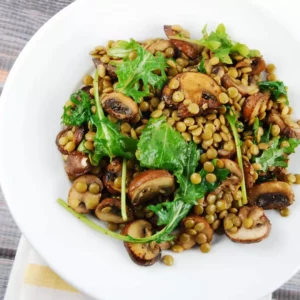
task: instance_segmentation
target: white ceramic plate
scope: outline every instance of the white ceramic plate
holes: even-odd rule
[[[300,209],[298,201],[293,205],[291,217],[284,219],[274,212],[267,212],[273,224],[271,236],[260,244],[244,245],[234,244],[224,237],[215,241],[210,254],[204,255],[197,250],[175,255],[175,264],[171,269],[159,264],[147,268],[139,267],[130,260],[121,242],[95,232],[64,211],[56,202],[57,197],[66,197],[70,184],[63,170],[63,163],[54,142],[60,127],[60,118],[63,105],[71,93],[79,87],[83,75],[94,70],[88,53],[95,45],[104,44],[110,39],[143,39],[151,37],[163,36],[162,24],[181,24],[198,37],[204,24],[208,23],[212,29],[220,22],[225,23],[232,37],[247,44],[251,47],[260,49],[266,60],[277,65],[278,74],[289,87],[290,100],[296,111],[296,117],[300,117],[300,94],[298,70],[300,49],[287,30],[258,8],[244,1],[224,1],[184,0],[161,1],[153,0],[149,2],[80,0],[65,9],[49,21],[30,41],[18,59],[10,74],[1,98],[0,121],[0,174],[3,191],[14,218],[28,240],[59,275],[87,294],[103,300],[166,299],[202,298],[209,299],[254,300],[276,289],[297,271],[300,265],[300,244],[298,240],[300,224]],[[300,157],[294,155],[290,170],[296,172]],[[300,190],[295,187],[297,197]]]

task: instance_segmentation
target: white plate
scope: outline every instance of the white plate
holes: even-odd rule
[[[279,77],[289,86],[290,99],[299,118],[300,114],[300,95],[298,70],[300,49],[287,30],[258,8],[241,1],[224,1],[184,0],[139,2],[123,1],[82,0],[76,2],[51,19],[30,41],[18,59],[10,74],[1,98],[0,121],[1,146],[0,151],[0,174],[3,191],[14,218],[28,240],[56,272],[73,285],[89,295],[105,300],[166,299],[201,298],[209,299],[254,300],[276,289],[297,271],[300,265],[300,244],[298,240],[300,224],[300,209],[298,201],[293,205],[291,217],[284,219],[274,212],[267,212],[273,223],[271,236],[260,244],[244,245],[234,244],[224,237],[215,241],[210,254],[204,255],[197,250],[175,255],[175,264],[171,269],[159,264],[147,268],[139,267],[130,260],[121,242],[95,232],[64,211],[56,202],[57,197],[66,197],[70,185],[63,169],[63,163],[54,142],[59,129],[62,106],[72,92],[77,89],[84,74],[94,69],[88,53],[95,45],[104,44],[110,39],[142,39],[150,37],[163,36],[162,24],[180,24],[191,30],[194,36],[199,36],[203,25],[208,22],[212,29],[220,22],[225,23],[232,37],[247,44],[251,47],[260,49],[267,61],[276,63]],[[292,158],[291,171],[296,171],[300,155]],[[300,190],[294,187],[298,197]]]

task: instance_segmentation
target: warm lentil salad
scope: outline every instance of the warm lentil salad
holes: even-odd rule
[[[274,64],[267,65],[258,50],[251,50],[244,44],[233,42],[226,32],[225,25],[221,24],[208,35],[206,25],[199,40],[192,40],[189,33],[180,26],[163,26],[167,39],[150,39],[143,42],[129,41],[109,41],[107,46],[99,46],[90,52],[96,69],[94,78],[87,74],[83,79],[83,87],[71,96],[64,106],[62,122],[66,127],[57,135],[56,144],[64,159],[66,173],[73,182],[68,197],[68,203],[58,200],[62,206],[92,228],[123,241],[131,259],[138,264],[146,266],[154,264],[161,258],[161,251],[169,249],[175,252],[181,252],[197,245],[203,253],[209,253],[214,234],[223,234],[233,241],[240,243],[255,243],[267,238],[271,229],[271,223],[264,213],[265,209],[276,209],[283,216],[289,216],[289,206],[294,202],[293,183],[300,184],[300,175],[288,173],[287,168],[290,155],[300,143],[300,122],[293,121],[286,88],[276,77]],[[107,223],[107,230],[85,215],[90,214]],[[161,261],[168,266],[175,262],[171,255],[165,255]]]

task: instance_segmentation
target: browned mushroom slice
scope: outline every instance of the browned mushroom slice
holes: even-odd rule
[[[68,204],[75,212],[80,213],[87,213],[95,209],[99,203],[101,195],[101,192],[103,188],[103,184],[99,178],[93,175],[85,175],[76,179],[73,183],[68,196]]]
[[[67,157],[65,166],[65,170],[70,179],[74,179],[89,172],[91,169],[91,165],[88,157],[84,153],[77,151],[70,153]]]
[[[291,185],[285,182],[275,181],[269,181],[271,182],[266,182],[258,185],[254,185],[248,192],[248,201],[250,205],[255,205],[261,207],[265,209],[282,209],[290,205],[294,202],[295,196],[293,191]]]
[[[261,57],[256,57],[252,59],[251,67],[252,69],[251,74],[255,75],[259,75],[261,72],[265,70],[266,66],[266,64],[263,58]]]
[[[248,121],[253,122],[255,117],[259,114],[259,111],[262,105],[267,99],[265,95],[261,93],[257,93],[257,94],[252,95],[247,98],[244,103],[242,113],[245,120],[246,121]]]
[[[175,186],[174,176],[165,170],[149,170],[142,172],[135,177],[130,183],[128,189],[128,193],[132,203],[135,206],[140,204],[154,199],[160,195],[167,196],[174,192]]]
[[[229,159],[233,157],[235,155],[236,151],[234,148],[232,151],[228,151],[224,149],[220,149],[218,150],[218,154],[221,158],[225,158]]]
[[[244,174],[245,182],[247,189],[249,189],[253,187],[255,181],[254,176],[255,171],[251,163],[245,159],[243,159],[243,164]]]
[[[267,118],[267,123],[272,124],[277,124],[280,128],[281,133],[285,136],[288,137],[293,138],[300,139],[300,125],[293,121],[290,116],[283,116],[273,109]]]
[[[104,185],[106,188],[110,193],[115,195],[120,194],[121,190],[121,184],[116,184],[115,180],[118,178],[122,179],[121,178],[122,174],[122,162],[120,158],[114,158],[111,163],[107,166],[107,171],[103,177],[103,181]]]
[[[250,207],[245,206],[240,209],[239,216],[242,222],[242,226],[234,233],[230,232],[230,230],[225,230],[226,235],[233,241],[239,243],[254,243],[259,242],[268,237],[271,229],[271,224],[268,218],[264,214],[264,212],[262,208],[256,206]],[[243,222],[245,218],[250,218],[253,220],[253,224],[251,228],[244,227]]]
[[[223,159],[219,159],[224,163],[224,168],[228,169],[230,171],[231,175],[231,176],[223,181],[211,194],[216,195],[217,195],[222,191],[228,188],[233,192],[235,192],[239,186],[243,179],[243,174],[238,164],[235,162],[229,159],[221,158]]]
[[[121,93],[117,92],[112,92],[114,93],[104,94],[104,95],[101,99],[102,105],[105,111],[120,120],[129,120],[135,117],[138,113],[138,106],[136,102],[129,97],[128,97]]]
[[[179,104],[173,101],[172,96],[175,91],[179,91],[183,93],[185,99],[190,99],[194,103],[196,103],[199,107],[199,114],[201,114],[204,110],[209,109],[216,109],[221,105],[219,101],[219,95],[222,91],[220,87],[212,78],[205,74],[192,72],[186,72],[178,74],[171,80],[178,80],[179,84],[179,88],[176,90],[171,90],[167,84],[163,90],[163,99],[167,105],[175,107],[180,106],[183,112],[183,103]],[[178,116],[186,117],[186,114],[192,115],[186,109],[187,113],[181,113],[179,109]]]
[[[111,64],[103,63],[100,59],[96,58],[93,59],[93,61],[96,69],[97,68],[99,67],[97,66],[103,65],[105,68],[107,73],[113,81],[116,80],[117,80],[116,67]]]
[[[249,73],[253,75],[258,75],[263,71],[265,70],[266,66],[266,64],[263,58],[261,57],[255,57],[251,59],[251,62],[249,66],[249,63],[247,61],[243,60],[238,62],[235,67],[237,68],[250,67],[252,68],[252,71]]]
[[[74,142],[75,146],[73,151],[75,150],[82,140],[84,135],[84,128],[75,126],[74,127],[70,126],[60,131],[56,138],[56,144],[57,146],[59,151],[64,154],[69,154],[68,147],[65,146],[70,142]]]
[[[166,40],[160,39],[155,42],[151,44],[147,47],[145,49],[153,54],[157,51],[162,52],[163,52],[168,48],[173,47],[173,45],[170,40]]]
[[[173,30],[171,25],[164,25],[164,29],[165,33],[170,40],[173,45],[183,53],[189,57],[193,59],[197,58],[198,54],[199,55],[201,48],[197,45],[186,41],[174,39],[175,38],[171,38],[174,37],[179,33],[174,30]]]
[[[124,245],[132,261],[139,265],[146,266],[151,266],[160,259],[161,255],[161,250],[159,245],[154,242],[148,243],[134,243],[124,242]],[[122,232],[122,234],[130,236],[134,238],[142,238],[147,237],[152,235],[152,225],[148,222],[144,220],[138,220],[130,223],[126,225]]]
[[[219,77],[220,78],[222,78],[224,76],[225,72],[224,67],[219,65],[216,65],[212,67],[212,69],[211,73]]]
[[[222,78],[222,83],[227,89],[231,87],[234,87],[244,96],[252,94],[258,89],[257,85],[246,86],[235,82],[228,74],[225,74]]]
[[[133,219],[133,214],[131,209],[126,206],[127,217],[128,217],[127,221],[124,221],[121,215],[121,203],[119,199],[113,198],[106,198],[98,205],[95,211],[96,216],[101,220],[107,222],[115,223],[116,224],[120,224],[132,221]]]

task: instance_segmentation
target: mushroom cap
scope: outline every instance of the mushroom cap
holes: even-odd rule
[[[266,96],[265,95],[261,93],[257,93],[248,97],[245,101],[242,112],[243,116],[246,121],[250,121],[250,123],[253,123],[254,122],[254,118],[259,114],[259,111],[263,103],[267,101],[268,100]]]
[[[89,159],[87,155],[83,153],[78,151],[74,151],[67,156],[65,167],[65,170],[67,174],[70,179],[75,179],[78,177],[87,173],[91,170],[92,167],[90,163]]]
[[[292,204],[294,201],[295,196],[293,191],[291,185],[285,182],[277,181],[268,181],[270,182],[265,182],[261,184],[255,185],[250,189],[248,191],[248,201],[250,205],[255,205],[261,207],[265,209],[282,209]]]
[[[116,80],[117,80],[116,68],[117,67],[111,64],[104,63],[99,59],[98,58],[94,58],[93,61],[96,69],[97,68],[99,67],[97,66],[103,65],[105,68],[107,73],[111,78],[113,81]]]
[[[167,196],[173,193],[175,189],[175,183],[174,176],[169,173],[168,171],[164,170],[148,170],[138,174],[130,183],[128,189],[128,193],[132,203],[135,206],[140,204],[151,200],[160,195]]]
[[[290,119],[290,116],[283,116],[277,111],[273,109],[267,118],[267,123],[272,124],[276,124],[280,127],[280,131],[283,135],[287,137],[292,138],[300,139],[300,125]]]
[[[116,224],[120,224],[129,222],[133,220],[133,214],[131,209],[127,206],[126,205],[126,209],[128,220],[124,221],[121,215],[121,203],[119,199],[113,198],[107,198],[103,200],[102,200],[100,204],[97,207],[95,211],[96,216],[101,220],[107,222],[115,223]],[[112,211],[108,212],[102,212],[102,209],[107,207],[110,207]]]
[[[257,85],[246,86],[235,82],[234,79],[232,79],[226,72],[222,78],[222,83],[227,89],[231,87],[235,87],[243,96],[250,95],[256,90],[258,89]]]
[[[174,30],[173,30],[171,25],[164,25],[164,29],[165,33],[170,40],[173,45],[179,50],[190,58],[193,59],[197,58],[200,52],[201,48],[196,44],[191,43],[186,41],[180,40],[179,40],[172,38],[178,34],[179,33]]]
[[[59,132],[56,138],[56,144],[58,148],[58,149],[61,153],[66,155],[70,153],[68,151],[63,148],[65,147],[59,144],[59,139],[67,134],[68,131],[72,131],[73,128],[73,141],[76,145],[76,147],[79,145],[83,138],[84,134],[84,129],[83,127],[73,126],[75,127],[69,126]]]
[[[131,98],[121,93],[117,92],[113,92],[108,94],[104,94],[101,99],[101,102],[103,107],[106,112],[116,117],[117,119],[122,120],[129,120],[135,117],[138,113],[138,106],[136,102]]]
[[[99,203],[101,195],[101,192],[103,188],[103,184],[99,178],[93,175],[83,175],[76,179],[73,183],[69,192],[68,197],[68,203],[72,209],[78,213],[87,213],[96,208]],[[98,194],[94,194],[88,191],[81,193],[76,190],[76,184],[80,182],[83,182],[87,184],[88,187],[90,184],[94,183],[98,184],[100,189]]]
[[[222,91],[219,85],[212,78],[205,74],[192,72],[183,72],[185,73],[180,73],[171,79],[173,80],[175,77],[179,82],[179,86],[177,90],[171,90],[167,84],[164,88],[162,92],[162,98],[168,106],[178,107],[178,116],[183,117],[191,116],[192,114],[188,111],[186,106],[182,103],[175,103],[172,98],[173,93],[176,91],[181,91],[184,95],[185,99],[190,99],[192,103],[196,103],[200,107],[199,114],[200,114],[207,109],[215,109],[222,105],[219,101],[219,95]]]
[[[170,40],[158,39],[157,41],[151,44],[145,48],[148,51],[153,54],[157,51],[162,52],[163,52],[168,48],[173,47],[173,45],[171,41]]]
[[[154,242],[148,243],[134,243],[124,242],[124,245],[132,261],[139,265],[146,266],[151,266],[160,259],[161,255],[161,250],[159,245]],[[152,224],[144,220],[137,220],[127,224],[124,228],[122,232],[123,235],[128,235],[134,238],[143,238],[152,234]]]
[[[235,234],[227,230],[225,230],[226,235],[233,241],[239,243],[254,243],[259,242],[268,237],[270,233],[271,228],[271,224],[268,218],[264,214],[264,210],[261,208],[256,206],[250,207],[245,206],[240,209],[239,216],[242,221],[246,218],[252,218],[254,222],[252,228],[248,229],[242,225]]]

